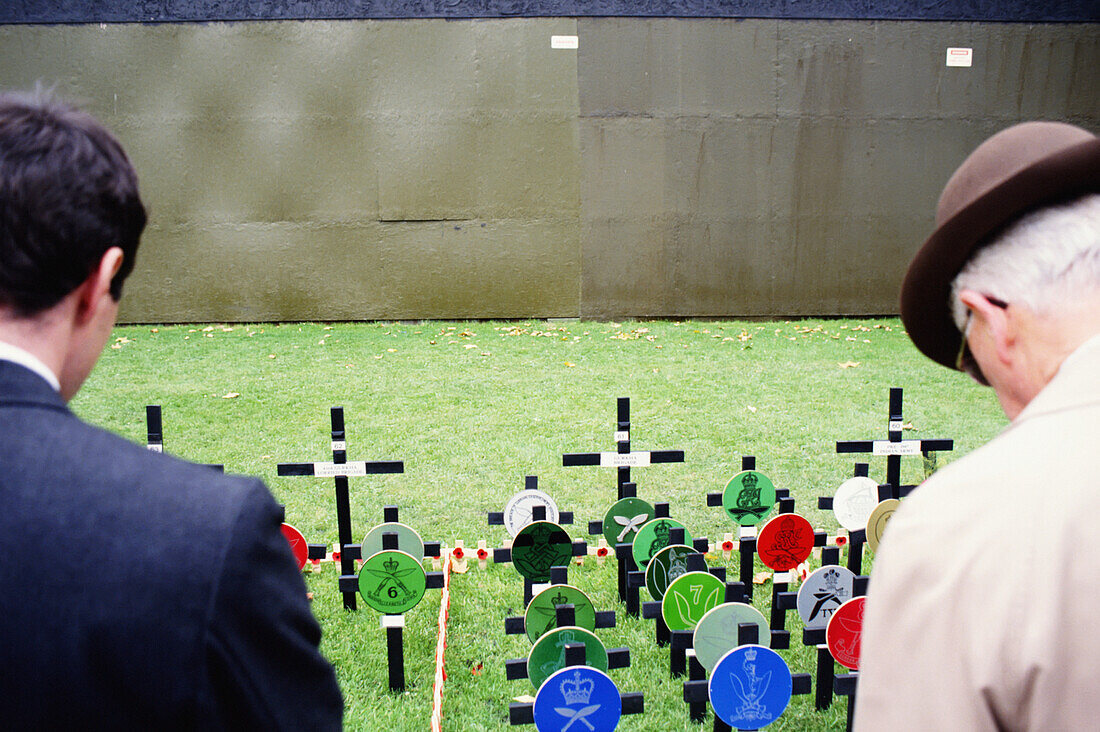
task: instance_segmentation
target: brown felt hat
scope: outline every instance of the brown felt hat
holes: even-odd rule
[[[1007,226],[1030,211],[1070,200],[1090,192],[1100,192],[1100,138],[1082,128],[1059,122],[1025,122],[1004,130],[987,139],[966,159],[948,181],[937,205],[935,230],[912,260],[901,287],[900,304],[901,319],[917,349],[938,363],[954,368],[962,337],[951,315],[950,294],[952,282],[973,254]]]

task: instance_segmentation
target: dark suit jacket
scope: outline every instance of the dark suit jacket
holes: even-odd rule
[[[225,477],[212,470],[149,451],[77,419],[44,379],[19,365],[0,360],[0,556],[0,725],[7,729],[340,729],[343,706],[333,669],[317,650],[321,633],[308,604],[304,583],[281,532],[278,507],[260,480]]]

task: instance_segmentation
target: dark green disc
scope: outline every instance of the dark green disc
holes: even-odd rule
[[[646,568],[651,558],[661,549],[671,544],[670,531],[675,528],[685,528],[684,544],[690,544],[692,538],[681,522],[668,518],[657,518],[647,523],[637,532],[632,548],[633,558],[640,569]]]
[[[365,561],[359,574],[358,584],[360,593],[370,608],[386,614],[402,614],[413,608],[423,598],[426,588],[426,573],[419,560],[404,552],[396,550],[388,550],[375,553]]]
[[[603,520],[603,534],[608,544],[613,547],[621,543],[632,544],[636,534],[643,525],[654,518],[654,507],[644,500],[634,497],[620,499],[608,509]]]
[[[604,671],[608,669],[607,653],[605,647],[595,634],[580,627],[568,626],[549,630],[534,643],[527,662],[528,677],[537,690],[547,678],[555,672],[565,667],[565,645],[573,643],[584,643],[586,651],[585,665]]]
[[[693,547],[685,545],[671,545],[663,548],[655,554],[646,567],[645,574],[646,586],[653,599],[658,601],[662,599],[669,584],[681,575],[687,572],[687,557],[698,552]]]
[[[572,556],[572,543],[567,533],[559,525],[546,521],[538,521],[525,525],[516,535],[511,548],[512,562],[521,575],[534,582],[547,582],[550,578],[550,568],[556,566],[567,566]]]
[[[549,630],[557,626],[556,605],[573,604],[575,619],[572,624],[590,631],[595,629],[595,608],[589,597],[582,591],[570,585],[551,585],[534,596],[528,605],[525,615],[525,631],[530,640],[534,642]]]
[[[723,508],[730,519],[742,526],[757,525],[771,510],[776,501],[776,492],[772,481],[763,474],[753,470],[748,470],[737,474],[729,482],[723,492]]]

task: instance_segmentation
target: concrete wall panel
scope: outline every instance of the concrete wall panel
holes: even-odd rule
[[[932,227],[932,209],[944,180],[972,148],[991,133],[1023,118],[1065,119],[1100,130],[1100,39],[1095,24],[565,17],[500,20],[305,21],[0,27],[0,87],[26,89],[39,79],[80,100],[117,132],[135,161],[152,215],[121,315],[131,321],[588,316],[762,316],[893,313],[902,271]],[[947,46],[973,47],[973,68],[946,68]],[[578,35],[579,50],[551,49],[550,35]]]

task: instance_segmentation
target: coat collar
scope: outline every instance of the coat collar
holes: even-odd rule
[[[1096,378],[1100,372],[1100,333],[1081,345],[1065,359],[1052,379],[1032,400],[1011,424],[1019,424],[1029,419],[1085,404],[1100,403],[1100,378]]]
[[[68,408],[58,392],[41,376],[24,366],[10,361],[0,360],[0,406],[35,406],[58,409],[68,411]]]

